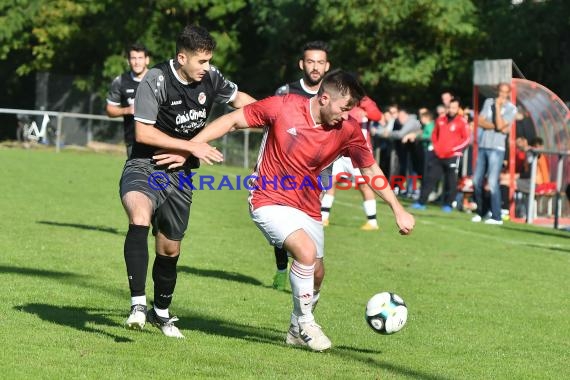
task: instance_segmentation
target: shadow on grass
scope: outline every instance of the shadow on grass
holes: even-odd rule
[[[19,267],[8,266],[0,265],[0,274],[6,273],[11,274],[15,274],[31,276],[38,277],[45,277],[59,279],[73,278],[79,277],[77,274],[69,272],[64,272],[49,270],[31,268]]]
[[[225,280],[237,282],[254,285],[258,286],[263,285],[260,281],[253,277],[234,272],[228,272],[220,270],[203,269],[188,267],[190,266],[178,266],[178,273],[185,273],[199,276],[204,277],[210,277]]]
[[[11,266],[0,265],[0,274],[15,274],[34,277],[42,277],[44,278],[60,280],[62,284],[73,286],[78,286],[84,288],[89,291],[97,291],[121,299],[127,295],[128,288],[123,289],[121,288],[110,287],[102,284],[95,279],[91,280],[86,275],[69,272],[63,272],[51,270]]]
[[[507,224],[502,226],[501,228],[509,230],[526,234],[529,233],[546,236],[564,238],[570,238],[570,234],[562,230],[555,230],[551,228],[544,227],[538,228],[537,227],[533,228],[519,228],[512,225]]]
[[[562,252],[570,253],[570,249],[566,248],[559,247],[555,246],[549,246],[534,244],[528,244],[528,246],[544,250],[548,250]]]
[[[106,316],[115,312],[110,310],[65,306],[61,306],[37,303],[32,303],[21,306],[15,306],[14,309],[31,314],[36,315],[42,320],[77,329],[77,330],[102,335],[112,339],[117,343],[132,342],[131,339],[104,331],[101,327],[104,326],[113,327],[117,327],[117,323]]]
[[[296,349],[305,351],[308,349],[304,347],[287,346],[284,341],[286,332],[263,327],[246,325],[231,322],[224,320],[207,317],[194,314],[187,318],[183,318],[176,324],[182,329],[190,331],[198,331],[206,334],[223,336],[230,338],[242,339],[251,342],[276,345],[285,349]],[[382,361],[375,358],[383,352],[376,350],[347,346],[344,345],[334,346],[323,355],[333,355],[345,360],[355,360],[369,366],[391,372],[395,374],[421,380],[446,380],[445,377],[430,374]]]
[[[97,226],[84,224],[74,223],[64,223],[60,222],[50,221],[40,220],[42,221],[36,221],[36,223],[41,224],[60,227],[66,227],[92,231],[103,232],[119,235],[125,235],[125,233],[121,232],[115,228],[108,227],[102,226]]]

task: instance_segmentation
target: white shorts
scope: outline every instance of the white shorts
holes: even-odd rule
[[[359,169],[354,167],[350,158],[343,156],[336,160],[333,164],[332,174],[336,179],[338,175],[342,173],[342,176],[350,179],[354,182],[358,178],[357,184],[367,183],[362,177],[361,173]]]
[[[302,211],[292,207],[275,205],[268,205],[255,209],[251,214],[252,219],[257,226],[262,232],[270,244],[282,248],[285,240],[288,236],[299,229],[303,229],[310,237],[316,245],[317,258],[323,258],[324,254],[324,230],[321,222],[312,218]]]

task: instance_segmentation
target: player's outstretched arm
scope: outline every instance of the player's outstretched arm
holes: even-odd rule
[[[414,217],[403,208],[390,186],[385,186],[380,189],[377,189],[371,186],[372,190],[380,197],[389,204],[394,214],[400,234],[405,235],[409,235],[412,231],[415,225]],[[371,184],[370,180],[374,177],[379,177],[386,178],[379,166],[375,162],[372,166],[360,169],[363,176],[368,179],[367,182]]]
[[[239,109],[243,107],[256,101],[256,99],[255,99],[246,93],[238,91],[235,98],[230,104],[233,107]]]
[[[187,157],[191,154],[209,164],[213,164],[215,162],[221,162],[223,159],[223,155],[213,147],[205,143],[201,143],[174,138],[157,129],[151,124],[146,124],[136,120],[135,127],[135,137],[137,142],[171,151],[176,151],[181,153],[179,155]]]
[[[204,146],[216,150],[206,143],[220,137],[235,129],[248,128],[242,109],[237,110],[222,116],[210,123],[197,135],[189,141],[185,141],[186,144],[193,144],[194,147]],[[168,165],[169,170],[182,166],[188,156],[188,148],[184,149],[176,148],[161,150],[153,158],[158,165]],[[192,152],[193,155],[203,160],[209,164],[212,164],[212,161],[219,162],[218,157],[224,158],[217,150],[219,156],[207,154],[204,158]],[[204,153],[210,153],[208,150]]]
[[[221,137],[233,130],[238,129],[244,129],[249,127],[244,114],[243,109],[238,109],[216,119],[210,123],[190,141],[195,142],[206,143]]]

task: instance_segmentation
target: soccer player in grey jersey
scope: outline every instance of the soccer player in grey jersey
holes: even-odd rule
[[[176,57],[151,69],[140,84],[135,99],[135,140],[132,153],[125,165],[120,184],[120,196],[129,220],[129,227],[125,241],[124,253],[131,296],[131,310],[126,323],[127,328],[142,329],[147,321],[159,328],[166,336],[178,338],[184,337],[174,323],[178,318],[170,316],[169,309],[175,288],[177,275],[176,269],[181,243],[189,220],[192,191],[190,186],[179,183],[181,176],[190,177],[191,169],[199,167],[199,158],[210,164],[222,160],[222,154],[205,143],[190,143],[188,152],[179,152],[180,140],[189,140],[202,130],[214,102],[231,104],[236,109],[255,101],[252,97],[238,90],[236,84],[224,78],[221,72],[210,64],[215,45],[213,38],[205,29],[197,26],[187,26],[177,39]],[[145,286],[149,257],[147,239],[152,222],[156,253],[152,273],[154,284],[154,299],[153,308],[147,311]],[[170,170],[156,165],[153,156],[166,151],[177,152],[187,158],[185,164],[176,170]]]
[[[106,112],[109,117],[123,117],[124,135],[124,140],[127,152],[127,157],[129,157],[134,143],[135,124],[134,119],[134,102],[137,88],[143,77],[148,71],[148,66],[150,59],[147,48],[143,44],[135,43],[128,48],[127,54],[127,58],[130,70],[115,78],[112,83],[107,98]]]

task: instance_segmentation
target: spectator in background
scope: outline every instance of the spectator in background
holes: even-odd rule
[[[394,128],[395,123],[397,123],[398,105],[394,104],[388,106],[388,112],[383,113],[383,117],[380,123],[377,125],[375,133],[375,142],[378,149],[380,150],[379,165],[384,173],[388,176],[391,174],[391,162],[392,142],[389,137],[391,132]]]
[[[443,195],[443,205],[442,210],[445,212],[452,212],[452,203],[455,199],[455,195],[457,190],[457,176],[459,159],[470,141],[470,137],[467,124],[463,117],[459,115],[460,103],[455,99],[450,102],[449,110],[447,115],[438,117],[431,137],[435,154],[429,156],[429,160],[427,164],[426,174],[423,180],[419,200],[411,206],[414,209],[421,210],[425,210],[429,195],[442,175],[445,174],[445,183]]]
[[[394,174],[400,178],[404,179],[408,174],[409,158],[412,145],[413,144],[405,143],[402,140],[406,135],[412,132],[416,132],[421,130],[421,125],[415,114],[410,114],[404,109],[400,109],[397,118],[398,123],[394,122],[394,128],[390,134],[392,140],[394,151],[398,161],[398,169]],[[397,194],[402,195],[406,194],[407,189],[404,185],[397,183],[400,181],[394,181],[394,192]]]
[[[544,154],[538,152],[537,160],[537,164],[536,181],[535,179],[537,193],[547,193],[555,191],[556,187],[555,183],[551,182],[550,176],[550,172],[548,160]],[[544,150],[544,142],[542,138],[537,136],[530,141],[530,148],[538,150]]]
[[[530,188],[530,174],[529,151],[530,147],[528,143],[527,138],[523,136],[517,136],[515,143],[516,148],[515,157],[515,167],[516,185],[517,191],[524,193],[528,193]],[[504,182],[508,182],[508,179]]]
[[[423,107],[418,110],[420,117],[421,129],[407,134],[402,139],[402,143],[409,147],[409,155],[412,164],[411,167],[414,175],[421,177],[423,177],[425,173],[425,168],[427,161],[428,148],[432,146],[431,141],[431,136],[434,126],[433,115],[427,108]],[[408,179],[408,196],[416,200],[419,198],[420,191],[419,188],[413,188],[417,185],[415,180]]]
[[[444,91],[441,95],[441,99],[442,103],[446,110],[449,109],[450,104],[453,99],[454,99],[454,95],[449,91]]]
[[[467,153],[463,155],[460,161],[460,168],[462,168],[466,159],[467,164],[466,175],[470,177],[473,173],[472,160],[473,162],[473,150],[471,145],[475,139],[474,134],[474,112],[468,107],[464,107],[462,114],[466,121],[468,125],[470,136],[470,145]]]
[[[446,107],[443,105],[441,104],[436,107],[436,117],[444,116],[445,115],[447,111],[446,112]]]
[[[149,53],[146,47],[139,43],[135,43],[128,48],[127,55],[127,61],[130,69],[113,80],[107,96],[106,114],[110,117],[123,117],[124,135],[124,140],[127,152],[127,157],[130,156],[135,137],[134,102],[137,89],[142,79],[147,72],[150,58]]]
[[[480,223],[484,215],[483,211],[484,181],[486,176],[490,191],[492,216],[484,222],[487,224],[498,225],[504,224],[501,217],[501,196],[499,182],[499,178],[505,154],[506,136],[509,132],[517,111],[516,106],[510,102],[511,89],[509,84],[501,83],[498,87],[498,97],[486,99],[479,116],[479,125],[482,129],[478,149],[477,160],[474,177],[474,184],[475,200],[477,204],[477,214],[470,220]]]
[[[431,139],[432,133],[435,126],[433,118],[433,113],[426,108],[421,108],[419,111],[421,127],[423,129],[408,134],[402,138],[402,143],[415,143],[419,138],[419,144],[415,144],[421,148],[421,160],[422,164],[421,171],[417,173],[423,177],[426,172],[426,167],[429,154],[432,154],[433,150],[433,145]]]

